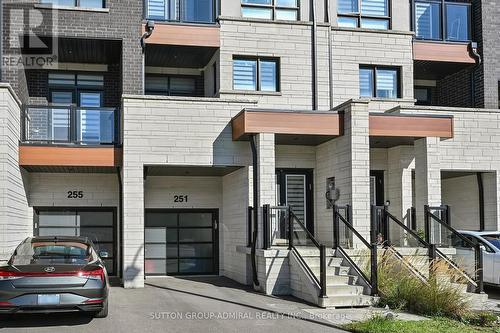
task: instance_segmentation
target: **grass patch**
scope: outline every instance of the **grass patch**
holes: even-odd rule
[[[453,320],[444,318],[434,318],[422,321],[407,321],[387,319],[380,316],[375,316],[367,321],[344,325],[343,328],[351,332],[360,333],[437,333],[500,333],[500,327],[496,325],[489,327],[479,327]]]

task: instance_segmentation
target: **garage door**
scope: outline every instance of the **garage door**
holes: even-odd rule
[[[104,251],[108,252],[109,258],[103,260],[106,266],[109,275],[116,275],[116,208],[35,208],[34,227],[34,236],[80,236],[87,237],[93,241],[98,251]]]
[[[217,227],[217,210],[147,210],[145,217],[145,274],[151,276],[174,275],[218,274]]]

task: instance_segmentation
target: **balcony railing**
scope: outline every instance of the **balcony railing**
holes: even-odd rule
[[[471,40],[471,7],[470,3],[462,2],[439,0],[412,0],[412,15],[413,29],[417,39],[422,40],[456,42],[467,42]]]
[[[217,9],[216,0],[145,0],[145,18],[157,21],[192,23],[212,24],[215,23]]]
[[[22,140],[24,143],[41,144],[62,144],[85,145],[114,145],[119,143],[118,127],[119,121],[119,113],[117,109],[111,108],[94,107],[58,106],[28,106],[24,108],[22,126]]]

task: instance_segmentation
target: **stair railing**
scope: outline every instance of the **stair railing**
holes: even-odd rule
[[[371,244],[357,231],[352,224],[351,206],[347,205],[343,206],[335,205],[333,207],[333,249],[337,250],[342,256],[365,282],[369,286],[372,296],[378,294],[377,267],[377,245],[375,240],[375,236],[371,233]]]
[[[262,210],[263,224],[263,249],[268,249],[272,247],[286,247],[295,254],[298,261],[302,267],[307,273],[320,291],[319,298],[326,298],[327,286],[326,288],[327,274],[326,247],[317,240],[296,215],[290,206],[278,206],[264,205]],[[319,256],[320,263],[319,272],[315,271],[311,266],[303,257],[311,251]]]
[[[436,246],[436,250],[437,256],[445,260],[452,269],[473,285],[476,293],[483,293],[483,258],[482,250],[478,242],[474,242],[456,231],[451,225],[451,216],[450,207],[445,205],[436,207],[425,205],[424,208],[425,237],[427,242]],[[443,248],[454,248],[456,252],[449,256],[445,255],[442,251]]]

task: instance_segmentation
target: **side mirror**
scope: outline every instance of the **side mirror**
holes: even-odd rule
[[[100,253],[99,251],[99,257],[104,259],[109,257],[109,253],[105,251],[101,251]]]

